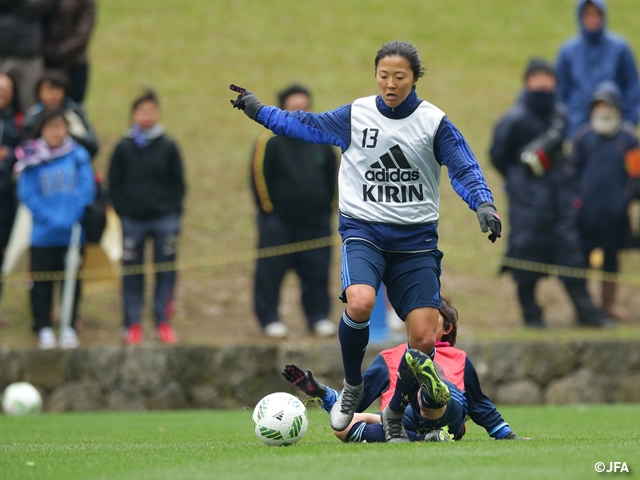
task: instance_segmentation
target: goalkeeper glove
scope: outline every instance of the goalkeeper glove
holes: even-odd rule
[[[328,391],[326,386],[319,383],[311,370],[306,370],[306,373],[295,365],[286,365],[282,375],[284,379],[296,386],[302,392],[312,397],[323,398],[327,395]]]
[[[502,223],[494,205],[489,202],[485,202],[480,204],[477,210],[477,215],[481,230],[484,233],[491,231],[491,233],[488,237],[491,242],[495,243],[496,239],[501,237]]]
[[[230,89],[238,93],[238,99],[230,101],[233,107],[243,111],[247,116],[253,120],[256,120],[256,117],[259,111],[264,105],[258,99],[254,93],[241,87],[231,84]]]

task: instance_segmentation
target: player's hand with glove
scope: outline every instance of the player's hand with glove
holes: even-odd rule
[[[230,101],[233,107],[243,111],[247,116],[253,120],[256,120],[256,117],[259,111],[264,105],[258,99],[254,93],[241,87],[231,84],[230,87],[231,90],[238,93],[238,99]]]
[[[502,224],[500,217],[497,212],[495,205],[489,202],[485,202],[480,204],[477,210],[477,215],[481,230],[484,233],[491,231],[491,233],[488,237],[491,242],[495,243],[496,239],[501,237]]]
[[[327,386],[320,384],[314,376],[312,370],[307,370],[305,372],[295,365],[286,365],[282,375],[287,381],[295,385],[302,392],[312,397],[323,398],[327,395]]]

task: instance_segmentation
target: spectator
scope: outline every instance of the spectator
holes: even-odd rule
[[[36,84],[43,71],[43,57],[42,53],[43,31],[43,19],[52,11],[57,0],[0,0],[0,72],[8,72],[13,74],[18,86],[20,111],[25,111],[36,102],[34,93]]]
[[[558,97],[568,110],[569,118],[569,136],[573,136],[578,128],[589,121],[589,113],[592,96],[597,85],[601,82],[607,80],[613,81],[621,91],[621,108],[623,120],[637,126],[640,114],[640,85],[633,53],[622,37],[606,32],[606,5],[604,0],[578,0],[577,5],[577,13],[580,33],[564,43],[559,53],[557,64]]]
[[[18,144],[21,133],[22,117],[19,111],[15,84],[10,75],[0,74],[0,269],[4,258],[4,251],[8,243],[17,207],[15,187],[12,174],[15,161],[13,150]],[[0,313],[0,325],[6,324],[6,318]],[[2,284],[0,280],[0,299],[2,294]]]
[[[61,271],[65,269],[65,259],[70,240],[73,225],[83,219],[85,208],[93,202],[95,195],[95,188],[93,171],[87,151],[68,135],[68,125],[64,110],[56,109],[45,112],[35,132],[38,139],[27,141],[16,149],[17,162],[14,169],[19,176],[18,185],[19,199],[29,208],[33,217],[33,227],[31,237],[31,268],[34,273],[46,271]],[[51,314],[53,281],[35,280],[31,289],[31,303],[34,322],[33,329],[38,336],[39,347],[45,349],[56,347],[56,338],[53,332]],[[61,333],[60,346],[64,348],[75,348],[78,344],[75,327],[81,282],[77,279],[71,326]],[[81,236],[81,244],[85,243],[84,230]]]
[[[632,125],[622,122],[620,99],[620,91],[613,82],[603,82],[596,90],[593,96],[590,115],[591,121],[580,129],[574,138],[572,161],[574,177],[577,181],[580,204],[579,222],[584,254],[587,259],[594,248],[601,248],[604,253],[604,272],[618,273],[617,254],[629,238],[630,228],[627,210],[633,196],[633,182],[627,171],[626,164],[636,161],[640,153],[638,139]],[[620,318],[624,316],[623,312],[615,308],[616,283],[605,280],[602,284],[602,309],[605,314],[614,318]]]
[[[183,167],[180,153],[176,142],[165,134],[164,129],[159,122],[161,114],[159,99],[153,91],[149,90],[133,101],[131,127],[116,146],[112,156],[108,175],[112,202],[116,213],[121,217],[123,233],[123,266],[134,266],[143,264],[146,237],[152,237],[154,244],[154,262],[159,263],[175,261],[185,187]],[[125,341],[128,345],[142,343],[141,313],[144,302],[144,274],[124,275],[123,285]],[[157,271],[153,306],[158,337],[164,343],[175,343],[177,339],[176,333],[169,324],[168,313],[175,290],[176,271]]]
[[[331,236],[332,206],[336,192],[337,158],[331,146],[310,144],[295,139],[274,135],[266,130],[259,138],[255,145],[252,164],[252,185],[258,209],[257,222],[260,248],[270,247]],[[329,336],[336,333],[336,325],[328,319],[331,305],[329,298],[329,271],[331,250],[329,246],[280,256],[258,259],[255,276],[254,301],[256,315],[266,335],[272,337],[284,337],[287,333],[287,326],[279,319],[278,308],[281,284],[288,270],[295,269],[301,281],[302,303],[310,330],[319,336]],[[309,111],[311,107],[311,94],[304,86],[292,85],[278,94],[281,109],[292,111]]]
[[[509,204],[510,231],[507,257],[511,258],[578,268],[586,267],[580,249],[577,216],[564,167],[565,160],[562,151],[567,125],[567,114],[555,102],[555,92],[556,82],[552,65],[544,60],[534,58],[527,66],[525,74],[525,87],[514,107],[501,118],[496,127],[490,153],[492,163],[505,178]],[[514,268],[513,277],[517,284],[519,301],[522,308],[525,323],[527,327],[541,328],[545,327],[541,309],[535,300],[535,287],[538,280],[544,274]],[[587,292],[585,279],[561,277],[564,285],[578,313],[579,325],[603,327],[612,323],[593,304]]]
[[[57,71],[46,71],[38,81],[36,88],[38,103],[32,107],[26,112],[24,126],[25,135],[30,136],[33,128],[39,121],[44,111],[60,108],[64,109],[69,127],[69,133],[73,139],[87,150],[92,158],[98,153],[98,141],[82,107],[68,97],[69,85],[66,75]]]
[[[45,68],[50,69],[60,69],[66,73],[70,82],[68,97],[79,105],[83,103],[88,82],[89,68],[87,54],[87,48],[95,19],[95,0],[58,0],[57,7],[45,22],[44,35],[44,48]]]

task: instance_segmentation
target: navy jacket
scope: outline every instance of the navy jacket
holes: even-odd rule
[[[627,208],[632,198],[632,182],[625,169],[625,153],[640,147],[634,128],[629,124],[624,124],[618,133],[610,138],[599,135],[587,124],[582,127],[575,136],[572,157],[573,172],[582,206],[580,210],[580,227],[586,233],[602,232],[607,233],[620,232],[624,233],[628,221]]]
[[[625,40],[617,35],[606,32],[606,22],[600,32],[587,32],[581,22],[580,14],[587,0],[577,0],[577,11],[580,33],[564,43],[559,53],[556,70],[559,99],[568,107],[570,123],[569,135],[573,136],[580,126],[588,122],[592,94],[599,83],[606,80],[615,81],[622,93],[622,111],[624,120],[637,126],[640,115],[640,84],[633,54]],[[591,0],[601,11],[606,21],[606,5],[604,0]]]
[[[510,227],[507,257],[581,268],[585,264],[579,252],[579,233],[577,225],[577,212],[573,206],[574,196],[568,175],[565,170],[565,162],[562,158],[556,162],[551,170],[539,177],[532,174],[527,166],[520,161],[520,154],[525,146],[548,129],[555,115],[564,115],[561,107],[557,105],[550,110],[541,110],[523,91],[514,107],[501,118],[495,128],[490,153],[492,163],[505,179],[505,188],[509,198],[509,211]],[[532,281],[539,277],[539,273],[517,270],[513,273],[516,281]]]

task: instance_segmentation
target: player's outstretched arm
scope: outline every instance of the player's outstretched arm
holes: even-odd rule
[[[308,369],[304,371],[295,365],[286,365],[282,375],[284,379],[296,386],[300,391],[312,397],[323,398],[327,395],[328,391],[327,387],[319,383],[317,379],[314,376],[312,371]]]

